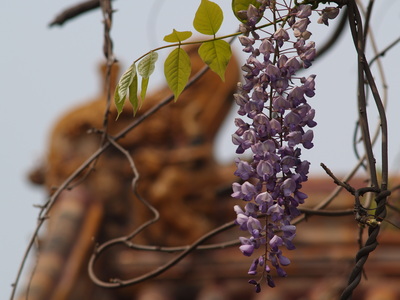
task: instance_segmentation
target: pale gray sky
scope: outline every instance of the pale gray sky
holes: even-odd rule
[[[63,0],[43,0],[31,1],[0,1],[0,36],[1,40],[0,81],[0,127],[2,142],[0,167],[2,196],[0,202],[0,299],[8,299],[17,269],[30,236],[36,224],[37,210],[32,205],[43,203],[46,195],[27,183],[26,172],[39,163],[44,153],[48,132],[55,119],[66,109],[88,98],[96,95],[99,90],[98,65],[102,58],[102,17],[100,11],[91,12],[66,24],[62,27],[48,28],[47,24],[64,8],[78,2]],[[319,163],[323,162],[340,174],[356,162],[350,146],[355,122],[356,69],[355,56],[350,37],[346,34],[332,52],[303,74],[317,74],[316,82],[317,94],[309,103],[316,109],[315,147],[310,151],[304,151],[304,155],[312,164],[311,176],[321,174]],[[191,22],[200,0],[138,1],[120,1],[113,2],[116,10],[112,32],[116,57],[126,66],[133,60],[152,48],[163,44],[162,37],[173,30],[193,30]],[[400,106],[399,100],[400,86],[398,73],[400,69],[399,45],[382,58],[389,86],[390,159],[392,171],[397,171],[400,160],[399,116]],[[379,49],[383,49],[399,36],[400,1],[378,1],[372,19]],[[221,132],[216,151],[219,158],[224,161],[229,161],[235,156],[230,135],[235,129],[230,118]],[[225,11],[225,19],[220,34],[228,34],[237,28],[237,22],[229,10],[231,1],[215,0]],[[324,40],[334,26],[334,22],[330,27],[314,24],[310,28],[314,34],[312,38],[318,41]],[[161,82],[161,62],[157,66],[159,74],[149,83]],[[240,51],[237,43],[235,48]]]

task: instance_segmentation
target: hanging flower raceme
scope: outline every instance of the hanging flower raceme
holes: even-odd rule
[[[247,21],[240,27],[243,34],[239,39],[244,51],[249,54],[246,63],[242,68],[244,75],[244,82],[238,84],[238,90],[235,99],[238,106],[238,114],[243,117],[235,119],[236,131],[232,136],[232,141],[237,147],[236,153],[251,152],[251,161],[236,158],[237,169],[235,175],[241,178],[244,183],[234,183],[232,197],[245,200],[244,209],[237,205],[233,208],[237,215],[236,222],[241,229],[248,232],[248,237],[241,237],[240,251],[246,256],[251,256],[257,252],[261,252],[253,261],[248,272],[252,276],[261,271],[260,280],[251,279],[250,283],[255,285],[258,293],[261,289],[260,283],[265,280],[270,287],[275,286],[271,274],[272,267],[280,277],[287,276],[283,268],[291,262],[283,255],[282,247],[291,250],[296,248],[292,242],[297,229],[290,221],[300,214],[298,207],[308,196],[301,192],[302,183],[306,181],[310,163],[301,159],[301,150],[313,148],[313,132],[310,128],[316,125],[314,118],[315,112],[306,100],[314,96],[315,76],[297,77],[296,72],[303,68],[308,68],[316,54],[314,42],[308,40],[311,34],[307,29],[310,22],[309,17],[312,12],[311,5],[302,5],[292,8],[285,7],[285,14],[279,1],[258,1],[262,4],[258,9],[250,4],[248,11],[242,11],[241,14],[247,13]],[[262,37],[256,32],[255,25],[258,20],[270,12],[276,22],[274,32]],[[322,13],[322,20],[333,18],[334,12],[330,9],[325,9]],[[290,39],[291,34],[294,40]]]

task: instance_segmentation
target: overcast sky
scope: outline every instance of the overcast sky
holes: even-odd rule
[[[60,27],[49,28],[47,24],[63,9],[77,2],[64,0],[43,0],[31,1],[0,1],[0,94],[0,127],[2,142],[0,164],[2,197],[0,203],[0,299],[7,299],[25,248],[36,223],[37,211],[32,205],[43,203],[45,196],[40,190],[29,185],[25,174],[41,160],[45,152],[47,136],[52,124],[62,112],[86,99],[98,95],[100,81],[96,69],[102,60],[102,17],[100,11],[90,12]],[[319,165],[322,161],[338,174],[342,174],[356,161],[351,151],[351,144],[356,112],[355,97],[356,93],[355,54],[348,32],[333,50],[320,61],[314,64],[305,74],[316,74],[317,95],[309,101],[316,110],[315,147],[310,151],[304,151],[304,157],[312,162],[311,176],[321,176]],[[138,1],[114,1],[115,12],[112,33],[115,55],[126,67],[135,59],[152,48],[163,45],[162,38],[173,30],[193,30],[191,22],[200,0]],[[398,169],[400,148],[399,129],[400,58],[400,46],[396,46],[382,59],[389,88],[390,160],[392,171]],[[377,1],[372,19],[378,47],[382,49],[399,37],[400,1]],[[232,116],[221,131],[215,153],[221,161],[228,162],[235,156],[230,135],[234,130]],[[225,19],[220,34],[229,34],[237,28],[237,22],[229,10],[231,0],[215,1],[224,9]],[[315,41],[323,41],[334,27],[334,21],[330,27],[314,24],[310,27]],[[161,62],[156,66],[160,73],[150,80],[150,85],[161,81]],[[239,45],[235,44],[236,51],[240,52]],[[376,119],[372,117],[371,124],[375,124]]]

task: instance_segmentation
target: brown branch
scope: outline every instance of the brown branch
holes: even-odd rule
[[[373,188],[378,188],[377,176],[375,166],[375,161],[373,154],[371,141],[369,136],[368,121],[366,110],[366,106],[364,86],[364,74],[366,75],[369,84],[374,95],[375,100],[381,120],[382,128],[382,183],[381,188],[375,199],[377,206],[375,213],[375,220],[380,220],[385,218],[386,214],[386,200],[391,192],[386,190],[387,186],[387,178],[388,174],[387,163],[387,129],[386,118],[382,102],[379,97],[372,75],[365,57],[364,49],[365,43],[362,26],[362,20],[357,5],[354,0],[348,2],[349,10],[349,21],[352,35],[358,58],[358,96],[359,118],[365,150],[367,155],[369,170]],[[358,252],[356,256],[356,263],[350,275],[347,286],[344,290],[341,296],[341,300],[346,300],[350,299],[354,290],[360,284],[364,266],[370,253],[375,250],[378,244],[376,239],[380,230],[379,223],[375,226],[370,226],[368,230],[368,238],[363,247]],[[360,210],[363,207],[359,206]],[[364,216],[360,215],[361,219]]]
[[[116,288],[136,284],[155,277],[159,275],[180,261],[194,250],[205,250],[222,249],[240,244],[239,240],[234,240],[226,242],[201,246],[206,240],[220,233],[236,226],[235,221],[231,221],[211,231],[204,235],[195,242],[189,246],[167,247],[135,244],[128,240],[133,236],[126,236],[114,239],[107,242],[97,248],[91,258],[89,264],[89,274],[94,283],[102,287],[109,288]],[[163,252],[167,253],[182,252],[181,254],[173,258],[165,264],[147,273],[128,280],[123,280],[116,278],[112,279],[108,282],[99,279],[94,272],[94,264],[99,257],[99,254],[108,248],[119,243],[135,250]],[[300,210],[304,213],[312,215],[335,216],[344,216],[353,214],[353,209],[337,210],[316,210],[303,208]]]
[[[355,191],[355,189],[345,182],[340,181],[332,172],[324,163],[320,163],[321,166],[326,172],[334,181],[335,184],[344,188],[349,192],[354,195]]]
[[[369,63],[370,67],[379,57],[383,57],[387,52],[388,51],[395,46],[400,42],[400,37],[399,37],[385,48],[378,53],[373,57]]]
[[[152,224],[158,221],[160,216],[158,210],[139,194],[137,190],[137,183],[139,179],[139,173],[131,156],[129,152],[115,141],[111,137],[107,140],[126,157],[130,164],[131,169],[133,173],[132,188],[133,192],[140,202],[146,206],[153,214],[153,218],[149,220],[140,226],[131,233],[121,238],[127,240],[131,239]],[[102,245],[100,245],[95,253],[95,255],[100,253],[104,244],[104,249],[114,244],[119,243],[120,238],[117,238],[115,243],[113,240],[108,241]]]
[[[111,83],[110,85],[112,67],[116,60],[114,56],[113,49],[113,44],[110,33],[111,28],[112,24],[112,16],[113,12],[111,4],[111,0],[100,0],[101,7],[103,15],[104,31],[103,53],[106,59],[106,70],[105,81],[104,85],[106,88],[105,92],[106,94],[106,107],[104,112],[103,125],[103,133],[101,141],[102,145],[106,138],[107,133],[108,129],[108,121],[110,112],[111,102]]]
[[[358,56],[358,99],[359,121],[365,150],[367,157],[368,165],[372,186],[378,187],[376,167],[376,163],[373,152],[369,129],[367,112],[366,105],[366,99],[364,87],[364,78],[363,61],[364,47],[365,43],[363,39],[363,28],[361,18],[358,11],[357,5],[354,0],[350,0],[348,5],[349,7],[348,14],[350,27],[353,40]]]
[[[331,217],[344,216],[346,216],[354,214],[354,210],[353,208],[349,209],[337,210],[325,210],[321,209],[303,208],[299,208],[300,212],[304,213],[306,216],[306,217],[314,215]]]
[[[313,208],[315,210],[320,210],[328,206],[339,194],[342,190],[343,186],[338,185],[331,193],[331,194]],[[364,157],[360,158],[356,165],[353,168],[342,180],[342,182],[346,182],[353,178],[356,173],[361,166],[366,156],[362,156]],[[300,223],[306,219],[306,215],[305,214],[295,218],[292,222],[292,224],[295,225]]]
[[[52,20],[49,24],[50,27],[57,25],[61,26],[62,25],[66,22],[80,15],[100,7],[100,0],[90,0],[83,2],[68,8],[63,11],[56,16],[53,21]]]
[[[115,288],[127,286],[142,282],[149,279],[153,278],[161,274],[176,264],[210,238],[234,226],[236,222],[232,221],[221,226],[211,231],[199,238],[199,239],[189,246],[183,247],[183,252],[172,259],[163,265],[143,275],[127,280],[121,280],[116,278],[111,280],[111,282],[106,282],[101,280],[94,274],[93,270],[93,266],[98,256],[94,255],[93,254],[89,262],[89,274],[94,283],[102,287],[107,288]],[[108,241],[107,243],[103,244],[103,248],[97,250],[95,254],[99,252],[104,250],[111,245]],[[126,244],[124,240],[118,240],[120,241],[115,240],[112,244],[116,244],[117,242]]]

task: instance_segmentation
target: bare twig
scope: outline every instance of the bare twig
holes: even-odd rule
[[[375,160],[371,145],[372,145],[369,130],[368,119],[366,107],[366,100],[364,87],[364,83],[363,56],[364,50],[363,31],[361,18],[359,14],[355,0],[350,0],[348,6],[349,7],[348,14],[351,31],[355,47],[357,51],[358,57],[358,99],[359,121],[362,133],[362,137],[367,157],[368,165],[368,170],[370,174],[371,180],[371,184],[374,186],[378,186],[377,173],[376,171]]]
[[[189,246],[182,248],[183,249],[182,253],[178,255],[163,265],[143,275],[127,280],[114,279],[110,282],[106,282],[101,280],[92,272],[93,266],[97,257],[96,255],[92,255],[89,264],[89,268],[90,276],[94,283],[102,287],[109,288],[114,288],[132,285],[155,277],[159,275],[167,270],[176,264],[210,238],[236,225],[234,222],[229,222],[211,231],[199,238],[199,239]],[[103,244],[103,249],[97,249],[97,251],[104,251],[105,248],[111,245],[107,241],[107,244]],[[120,243],[126,244],[126,240],[122,240],[118,241],[114,241],[113,244]]]
[[[370,69],[372,65],[376,60],[378,66],[378,70],[380,78],[382,82],[382,103],[383,107],[382,110],[386,110],[387,103],[388,97],[388,87],[387,82],[380,57],[383,55],[400,41],[400,39],[398,39],[392,43],[387,47],[383,50],[379,52],[372,28],[368,28],[368,33],[365,29],[365,36],[368,36],[371,42],[371,46],[375,55],[368,65]],[[372,3],[369,4],[367,9],[368,10],[364,9],[362,1],[357,1],[358,4],[366,19],[370,18],[372,11]],[[378,138],[379,134],[381,130],[381,124],[382,123],[378,122],[372,141],[372,147],[376,142]],[[357,133],[359,128],[358,123],[357,123],[354,136],[353,144],[357,159],[359,156],[357,149],[356,144]],[[370,194],[365,203],[365,207],[370,207],[372,200],[372,194]]]
[[[314,215],[331,217],[344,216],[350,215],[354,214],[354,209],[333,210],[331,210],[315,209],[303,208],[298,209],[308,217]]]
[[[365,20],[363,36],[363,40],[364,42],[363,47],[365,50],[367,40],[367,36],[369,33],[370,28],[369,27],[371,17],[372,13],[372,9],[374,4],[374,0],[370,0],[368,4],[367,10],[365,14]]]
[[[345,182],[340,181],[332,172],[324,163],[321,163],[321,166],[326,172],[334,181],[335,184],[344,188],[350,193],[354,195],[355,191],[355,189]]]
[[[56,16],[54,20],[50,22],[49,26],[62,25],[67,21],[68,21],[82,14],[90,11],[99,7],[100,7],[100,0],[90,0],[78,4],[73,6],[66,9]]]
[[[106,87],[106,106],[104,114],[103,123],[103,132],[102,139],[101,143],[103,144],[106,138],[107,131],[108,125],[108,118],[110,113],[111,101],[111,86],[110,82],[112,66],[116,61],[113,51],[113,44],[110,33],[111,28],[112,24],[112,14],[113,12],[111,4],[111,0],[100,0],[101,7],[103,15],[104,33],[103,52],[107,62],[106,65],[106,73],[104,86]]]
[[[108,141],[123,154],[127,159],[129,161],[132,172],[133,172],[132,187],[133,192],[138,199],[153,213],[153,218],[152,218],[140,226],[131,233],[123,238],[127,240],[131,239],[146,228],[157,221],[159,218],[159,213],[157,209],[153,206],[138,193],[137,188],[137,183],[139,179],[139,173],[137,169],[133,160],[128,151],[111,138],[108,138]],[[104,249],[120,241],[115,242],[111,240],[101,245],[100,245],[94,255],[99,254],[104,244]],[[118,238],[114,240],[120,240]]]
[[[34,272],[36,271],[39,260],[39,256],[38,253],[36,255],[34,264],[32,272],[30,276],[29,275],[29,280],[27,286],[26,295],[25,293],[26,300],[28,300],[30,292],[31,284],[34,276]],[[40,246],[39,241],[37,238],[36,241],[38,252],[39,250]]]
[[[388,51],[395,46],[400,42],[400,37],[399,37],[385,48],[375,55],[371,60],[369,64],[371,66],[375,61],[376,60],[385,55],[387,52]]]

